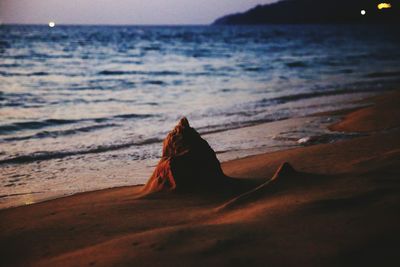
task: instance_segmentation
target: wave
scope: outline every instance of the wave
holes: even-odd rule
[[[44,76],[51,75],[47,72],[40,71],[36,72],[26,73],[10,72],[0,71],[0,76],[8,77],[17,76]]]
[[[88,100],[86,99],[79,98],[77,99],[61,99],[63,100],[49,102],[48,105],[60,105],[72,103],[72,104],[76,104],[80,103],[84,104],[99,103],[107,103],[111,102],[122,103],[136,103],[136,100],[128,99],[119,99],[115,98],[99,99]],[[1,99],[1,93],[0,95],[0,101]]]
[[[55,159],[59,159],[67,157],[74,156],[90,154],[101,153],[123,149],[125,149],[134,146],[141,146],[156,143],[162,142],[162,139],[158,138],[151,138],[138,142],[131,142],[118,144],[108,145],[103,145],[92,148],[82,150],[64,151],[45,151],[37,152],[26,155],[22,155],[10,158],[0,160],[0,165],[9,164],[23,164],[30,163],[38,161],[42,161]]]
[[[366,75],[365,76],[365,77],[370,78],[376,78],[393,77],[400,76],[400,71],[389,71],[387,72],[376,72],[370,73]]]
[[[300,145],[306,146],[320,144],[338,142],[336,141],[350,139],[357,137],[366,136],[366,134],[360,133],[329,133],[327,134],[323,134],[315,136],[309,136],[298,139],[297,142]],[[279,141],[279,137],[275,139]]]
[[[44,131],[37,133],[33,135],[23,136],[12,137],[1,139],[1,141],[8,142],[15,141],[19,141],[33,139],[39,139],[51,137],[55,138],[56,137],[66,136],[81,133],[85,133],[90,132],[101,129],[106,128],[120,126],[117,124],[104,124],[102,125],[95,125],[83,127],[72,129],[64,130],[48,131]]]
[[[118,114],[120,115],[115,115],[111,117],[90,118],[86,118],[74,120],[52,119],[48,119],[40,121],[34,121],[18,122],[4,125],[0,125],[0,134],[6,134],[26,130],[32,130],[55,126],[78,123],[83,122],[88,122],[92,121],[97,123],[101,123],[115,119],[141,119],[153,117],[158,116],[155,114]],[[93,127],[103,127],[100,125],[94,125]],[[81,128],[81,129],[85,130],[85,127]],[[69,131],[68,129],[64,131]]]
[[[135,71],[120,71],[114,70],[116,71],[110,70],[104,70],[99,72],[96,74],[101,75],[122,75],[137,74],[137,72]]]
[[[371,88],[367,87],[362,87],[364,88],[356,89],[339,89],[327,91],[320,91],[308,93],[303,93],[299,94],[289,95],[273,98],[265,98],[261,100],[256,102],[256,105],[260,106],[264,106],[272,104],[282,104],[293,101],[297,101],[305,99],[315,98],[316,97],[331,96],[348,94],[361,93],[372,92],[376,91],[376,88],[372,87]]]
[[[47,72],[40,71],[42,72],[37,72],[29,73],[28,76],[45,76],[49,75],[49,73]]]
[[[171,71],[132,71],[114,70],[104,70],[97,73],[99,75],[141,75],[160,76],[173,76],[182,74],[181,72]]]
[[[58,72],[53,72],[51,73],[43,71],[31,72],[24,73],[22,72],[14,72],[0,71],[0,76],[7,77],[12,77],[16,76],[21,77],[42,76],[48,76],[53,75],[71,77],[77,77],[82,75],[80,73],[76,73]],[[28,66],[23,66],[26,67],[30,67]]]
[[[8,41],[4,40],[0,40],[0,48],[10,48],[11,46],[11,45]]]
[[[263,70],[263,68],[261,67],[253,67],[249,66],[247,67],[243,67],[243,70],[250,72],[258,72]]]
[[[144,84],[157,85],[165,85],[165,82],[158,80],[148,80],[143,82]]]
[[[51,73],[43,71],[29,72],[23,73],[25,72],[14,72],[4,71],[0,71],[0,76],[7,77],[16,77],[14,76],[21,77],[41,76],[48,76],[53,75],[71,77],[78,77],[83,75],[79,73],[67,72],[51,72]],[[19,65],[12,66],[12,65],[5,66],[0,64],[0,67],[10,67],[10,68],[14,67],[18,67]],[[25,65],[24,67],[30,67],[26,65]]]
[[[54,119],[45,119],[47,120],[38,121],[34,121],[18,122],[10,124],[2,125],[0,127],[0,133],[16,132],[17,131],[24,130],[45,128],[46,127],[58,125],[70,124],[78,122],[80,120],[74,120]]]
[[[286,67],[287,66],[291,68],[296,68],[307,67],[307,64],[305,62],[301,61],[293,61],[295,62],[290,62],[286,63]]]
[[[148,118],[156,116],[152,114],[138,114],[132,113],[134,114],[125,114],[115,115],[114,118],[122,118],[126,119],[137,118]]]
[[[21,107],[19,106],[26,107],[30,107],[39,103],[43,103],[44,102],[42,98],[38,96],[36,96],[30,93],[9,93],[1,92],[0,90],[0,107]]]
[[[157,51],[161,50],[161,47],[157,46],[146,46],[141,48],[145,51]]]
[[[0,67],[7,68],[16,67],[20,67],[21,65],[22,64],[12,63],[0,63]]]

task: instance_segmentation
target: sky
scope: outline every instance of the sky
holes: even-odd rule
[[[50,21],[54,21],[58,24],[148,24],[154,25],[167,24],[209,24],[219,17],[227,14],[245,11],[259,4],[265,4],[277,1],[275,0],[0,0],[0,23],[46,24]]]

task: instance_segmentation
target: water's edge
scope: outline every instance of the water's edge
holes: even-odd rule
[[[310,114],[307,116],[290,118],[274,121],[265,122],[261,121],[257,122],[252,122],[242,127],[219,131],[203,133],[202,137],[207,140],[214,149],[221,163],[256,155],[324,143],[331,143],[355,137],[363,136],[363,134],[357,133],[344,133],[329,131],[328,126],[340,120],[342,116]],[[135,183],[135,179],[131,179],[131,183],[119,185],[101,187],[83,191],[77,191],[35,192],[27,192],[0,196],[0,210],[5,209],[34,204],[84,193],[90,193],[98,191],[143,185],[150,175],[156,164],[159,159],[155,159],[149,162],[140,162],[138,167],[143,175],[147,177],[146,179]],[[350,98],[346,105],[337,105],[342,108],[329,109],[328,113],[351,109],[360,109],[370,104],[359,101],[378,94],[376,93],[361,94],[356,97]],[[215,148],[221,140],[225,140],[229,138],[232,144],[244,142],[244,135],[246,138],[247,148],[227,150],[219,150]],[[127,170],[115,168],[111,170],[115,172],[129,173]],[[136,173],[130,173],[128,179],[134,177]],[[161,147],[161,141],[155,144]],[[254,139],[254,143],[248,141]]]

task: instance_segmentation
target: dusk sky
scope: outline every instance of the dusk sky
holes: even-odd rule
[[[24,23],[45,24],[50,21],[54,21],[59,24],[206,24],[210,23],[215,19],[223,15],[236,12],[241,12],[253,7],[258,4],[265,4],[277,1],[275,0],[0,0],[0,22],[5,23]]]

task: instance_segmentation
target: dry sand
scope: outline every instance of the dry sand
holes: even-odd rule
[[[331,126],[332,130],[365,132],[366,136],[329,144],[317,145],[248,157],[221,164],[225,173],[234,177],[245,178],[258,184],[269,180],[282,162],[289,162],[298,172],[283,173],[272,183],[247,196],[233,200],[233,196],[213,194],[159,194],[149,198],[137,199],[141,186],[128,187],[90,192],[40,203],[0,211],[0,266],[400,266],[400,127],[400,92],[392,92],[373,99],[374,105],[348,113],[341,122]]]

